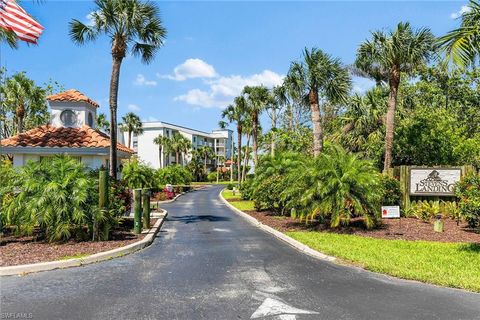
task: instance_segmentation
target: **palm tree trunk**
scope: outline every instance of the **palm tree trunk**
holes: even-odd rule
[[[258,119],[258,113],[256,112],[254,112],[252,122],[253,129],[252,130],[253,146],[254,160],[254,164],[256,168],[258,161],[257,147],[258,149],[257,143]]]
[[[237,125],[237,141],[238,145],[237,164],[237,168],[238,172],[237,173],[238,179],[238,183],[241,184],[241,157],[242,139],[242,127]]]
[[[110,141],[111,139],[110,148],[109,159],[110,163],[109,174],[113,179],[117,179],[117,109],[118,93],[119,83],[120,69],[123,57],[122,57],[115,53],[115,49],[112,49],[113,62],[112,69],[111,79],[110,84],[110,95],[109,99],[110,109]]]
[[[394,123],[397,100],[398,87],[400,82],[400,73],[394,69],[389,79],[390,91],[388,101],[386,120],[385,148],[384,172],[388,170],[391,166],[392,162],[392,153],[394,138]]]
[[[17,127],[17,134],[19,134],[23,132],[23,125],[25,114],[25,108],[23,104],[19,104],[16,109]]]
[[[207,174],[207,155],[205,152],[204,159],[204,173]]]
[[[178,150],[176,153],[176,164],[179,165],[180,156]]]
[[[133,132],[129,130],[128,133],[129,139],[128,144],[128,148],[132,147],[131,146],[132,133]]]
[[[313,152],[315,157],[319,156],[323,146],[323,132],[322,128],[320,111],[318,97],[318,92],[312,89],[309,93],[309,100],[311,111],[311,118],[313,129]]]
[[[250,140],[250,135],[247,135],[247,140],[245,153],[244,160],[244,165],[242,171],[242,182],[244,182],[246,178],[246,170],[248,163],[249,148]]]
[[[276,133],[275,130],[272,131],[271,149],[271,156],[273,157],[275,154],[275,146],[276,148],[275,142],[276,142],[275,138]],[[277,129],[276,128],[276,109],[274,108],[272,108],[272,129]]]
[[[163,168],[163,146],[160,146],[159,149],[159,167],[162,168]]]

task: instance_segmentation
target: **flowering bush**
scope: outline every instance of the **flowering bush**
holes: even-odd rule
[[[455,191],[456,195],[459,199],[459,204],[460,214],[467,222],[471,228],[479,228],[480,224],[480,175],[476,174],[469,174],[462,179],[456,186]]]

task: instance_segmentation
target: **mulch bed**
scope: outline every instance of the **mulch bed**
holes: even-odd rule
[[[456,221],[448,219],[444,220],[444,232],[440,233],[433,231],[433,222],[422,222],[421,220],[413,218],[389,219],[382,220],[382,225],[376,229],[370,230],[365,229],[361,219],[352,219],[350,228],[344,227],[337,229],[331,229],[327,225],[316,222],[306,224],[290,217],[277,216],[273,215],[269,212],[247,211],[245,212],[265,224],[278,230],[283,232],[290,231],[317,231],[356,235],[376,238],[389,239],[416,240],[422,240],[444,242],[461,242],[476,243],[480,244],[480,234],[468,228],[467,224],[462,221],[458,227]]]
[[[45,241],[35,241],[33,236],[26,237],[16,237],[12,235],[3,236],[0,240],[0,267],[60,260],[70,258],[81,255],[89,255],[114,249],[136,242],[144,238],[145,234],[136,235],[132,233],[133,223],[133,219],[125,219],[118,228],[112,231],[112,239],[107,241],[90,242],[88,241],[77,241],[71,240],[67,242],[49,243]],[[153,226],[157,219],[151,219],[151,225]]]

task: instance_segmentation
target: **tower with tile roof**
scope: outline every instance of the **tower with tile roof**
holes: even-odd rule
[[[50,122],[52,126],[57,127],[79,128],[85,125],[95,129],[96,125],[95,122],[97,109],[100,105],[79,91],[74,89],[69,90],[53,95],[48,96],[47,99],[49,103],[51,111],[51,120]]]

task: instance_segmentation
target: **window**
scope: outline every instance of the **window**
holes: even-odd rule
[[[60,115],[60,119],[64,126],[73,126],[75,125],[77,121],[77,117],[74,111],[70,110],[64,110]]]
[[[91,127],[93,127],[94,122],[93,121],[93,117],[91,112],[89,112],[88,115],[88,125]]]
[[[133,141],[133,148],[137,148],[138,146],[138,141]]]
[[[196,137],[194,135],[193,140],[194,144],[196,141]]]

